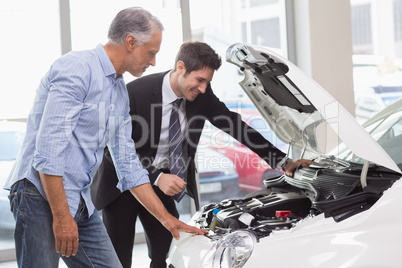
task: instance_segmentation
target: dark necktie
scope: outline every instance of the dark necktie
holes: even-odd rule
[[[181,103],[183,99],[177,99],[173,102],[173,106],[170,118],[169,131],[169,156],[170,170],[171,174],[176,175],[183,179],[184,169],[184,165],[182,157],[182,143],[183,137],[181,133],[180,121],[179,120],[178,111]],[[180,193],[176,194],[173,198],[178,202],[184,197],[185,192],[184,190]]]

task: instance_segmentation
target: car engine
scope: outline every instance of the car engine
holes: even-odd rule
[[[400,176],[396,173],[382,167],[374,165],[370,166],[367,172],[366,186],[362,186],[361,177],[362,165],[334,159],[325,159],[307,168],[300,167],[295,173],[293,177],[282,175],[264,179],[265,189],[246,195],[243,199],[226,199],[218,203],[212,203],[204,206],[197,214],[196,225],[201,228],[208,229],[211,238],[218,238],[224,234],[239,230],[246,230],[254,233],[257,239],[268,236],[273,230],[285,230],[294,227],[300,221],[324,213],[325,217],[332,217],[338,222],[370,208],[381,196],[384,190],[388,189]]]

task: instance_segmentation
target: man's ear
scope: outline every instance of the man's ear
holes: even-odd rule
[[[127,35],[125,42],[126,48],[130,51],[134,50],[134,49],[136,46],[136,40],[133,35],[129,34],[130,35]]]
[[[176,70],[178,74],[184,75],[186,72],[186,70],[185,65],[183,61],[178,61],[176,65]]]

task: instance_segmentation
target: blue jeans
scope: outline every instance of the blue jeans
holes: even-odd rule
[[[109,267],[111,268],[122,267],[101,219],[97,212],[88,218],[88,213],[84,202],[81,203],[75,217],[78,226],[79,236],[79,248],[77,254],[68,258],[62,257],[55,250],[55,242],[52,225],[52,214],[48,203],[42,196],[34,185],[25,179],[14,184],[11,189],[9,197],[11,209],[14,215],[16,222],[16,226],[14,235],[16,252],[18,267],[47,268],[53,268],[58,267],[60,256],[68,267]]]

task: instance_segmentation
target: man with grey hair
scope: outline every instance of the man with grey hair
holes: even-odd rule
[[[153,191],[149,182],[148,173],[139,162],[131,136],[132,128],[128,95],[122,75],[126,71],[138,77],[151,65],[155,65],[155,57],[160,48],[163,27],[158,19],[142,8],[129,8],[119,12],[111,24],[108,36],[110,41],[104,46],[100,44],[93,50],[68,53],[54,62],[39,84],[32,109],[28,117],[26,136],[21,150],[4,188],[10,191],[10,206],[16,220],[15,244],[18,267],[57,267],[60,256],[69,267],[122,267],[101,220],[90,198],[90,187],[93,177],[101,162],[104,148],[107,145],[114,161],[119,179],[116,187],[121,191],[129,190],[178,240],[180,231],[202,234],[205,232],[194,227],[184,224],[168,213]]]

